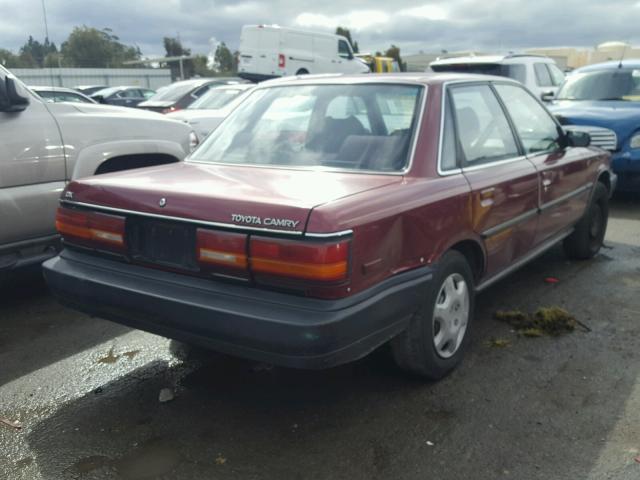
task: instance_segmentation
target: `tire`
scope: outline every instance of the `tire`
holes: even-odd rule
[[[589,206],[585,214],[576,225],[573,233],[563,241],[563,247],[566,255],[572,259],[584,260],[589,259],[596,255],[602,246],[607,227],[609,210],[609,191],[603,183],[599,182],[595,186]]]
[[[460,362],[469,343],[475,303],[473,276],[470,266],[465,257],[457,251],[448,251],[441,259],[431,285],[424,293],[424,301],[412,319],[407,329],[391,342],[392,352],[397,365],[402,369],[430,380],[439,380],[452,371]],[[452,327],[448,335],[444,333],[443,327],[446,321]],[[448,307],[453,298],[454,304]]]
[[[299,69],[296,73],[296,75],[306,75],[310,73],[305,69]]]

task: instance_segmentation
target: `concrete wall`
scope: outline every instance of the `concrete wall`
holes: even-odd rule
[[[171,73],[169,69],[116,69],[84,68],[47,68],[43,69],[12,69],[12,73],[28,85],[73,87],[81,85],[97,85],[118,86],[123,85],[137,86],[154,89],[171,83]]]

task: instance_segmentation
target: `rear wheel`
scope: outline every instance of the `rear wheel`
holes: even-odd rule
[[[304,69],[299,69],[296,73],[296,75],[305,75],[309,74],[308,70]]]
[[[460,362],[469,342],[474,306],[474,288],[472,271],[465,257],[457,251],[450,251],[445,254],[440,261],[431,286],[425,293],[424,301],[419,311],[415,314],[406,330],[392,341],[393,354],[397,364],[403,369],[432,380],[437,380],[443,377],[456,367]]]
[[[598,182],[595,187],[590,204],[582,219],[576,224],[574,232],[564,240],[563,245],[565,253],[569,258],[578,259],[589,259],[596,255],[600,249],[603,243],[608,221],[609,206],[608,202],[609,196],[608,190],[604,184]]]

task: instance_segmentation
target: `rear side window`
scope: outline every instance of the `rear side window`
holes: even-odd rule
[[[443,130],[442,146],[440,162],[440,168],[444,171],[451,170],[459,167],[457,160],[455,130],[451,106],[449,98],[447,98],[446,103]]]
[[[524,65],[520,64],[511,64],[509,65],[504,65],[506,72],[506,76],[513,79],[518,81],[524,84],[526,83],[526,69]]]
[[[546,110],[524,89],[516,85],[497,84],[495,87],[503,101],[512,119],[527,154],[532,154],[553,151],[559,148],[559,132],[556,124]]]
[[[466,162],[468,166],[515,157],[519,155],[518,148],[506,116],[492,90],[488,85],[453,86],[450,91],[457,129],[458,139]]]
[[[545,63],[534,63],[534,69],[536,80],[537,85],[544,87],[553,86],[550,74]]]

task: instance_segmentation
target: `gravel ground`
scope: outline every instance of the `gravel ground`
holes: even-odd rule
[[[568,262],[558,247],[479,296],[473,344],[461,368],[439,383],[425,383],[398,373],[384,349],[356,363],[325,371],[309,372],[275,368],[187,348],[166,339],[79,314],[57,305],[37,275],[23,275],[0,292],[0,417],[21,422],[21,431],[0,423],[0,478],[15,479],[425,479],[640,479],[640,200],[619,198],[613,204],[606,246],[598,257],[588,262]],[[523,338],[492,317],[497,309],[518,309],[529,312],[545,306],[561,306],[590,328],[557,337]],[[547,276],[558,277],[558,284],[545,283]]]

